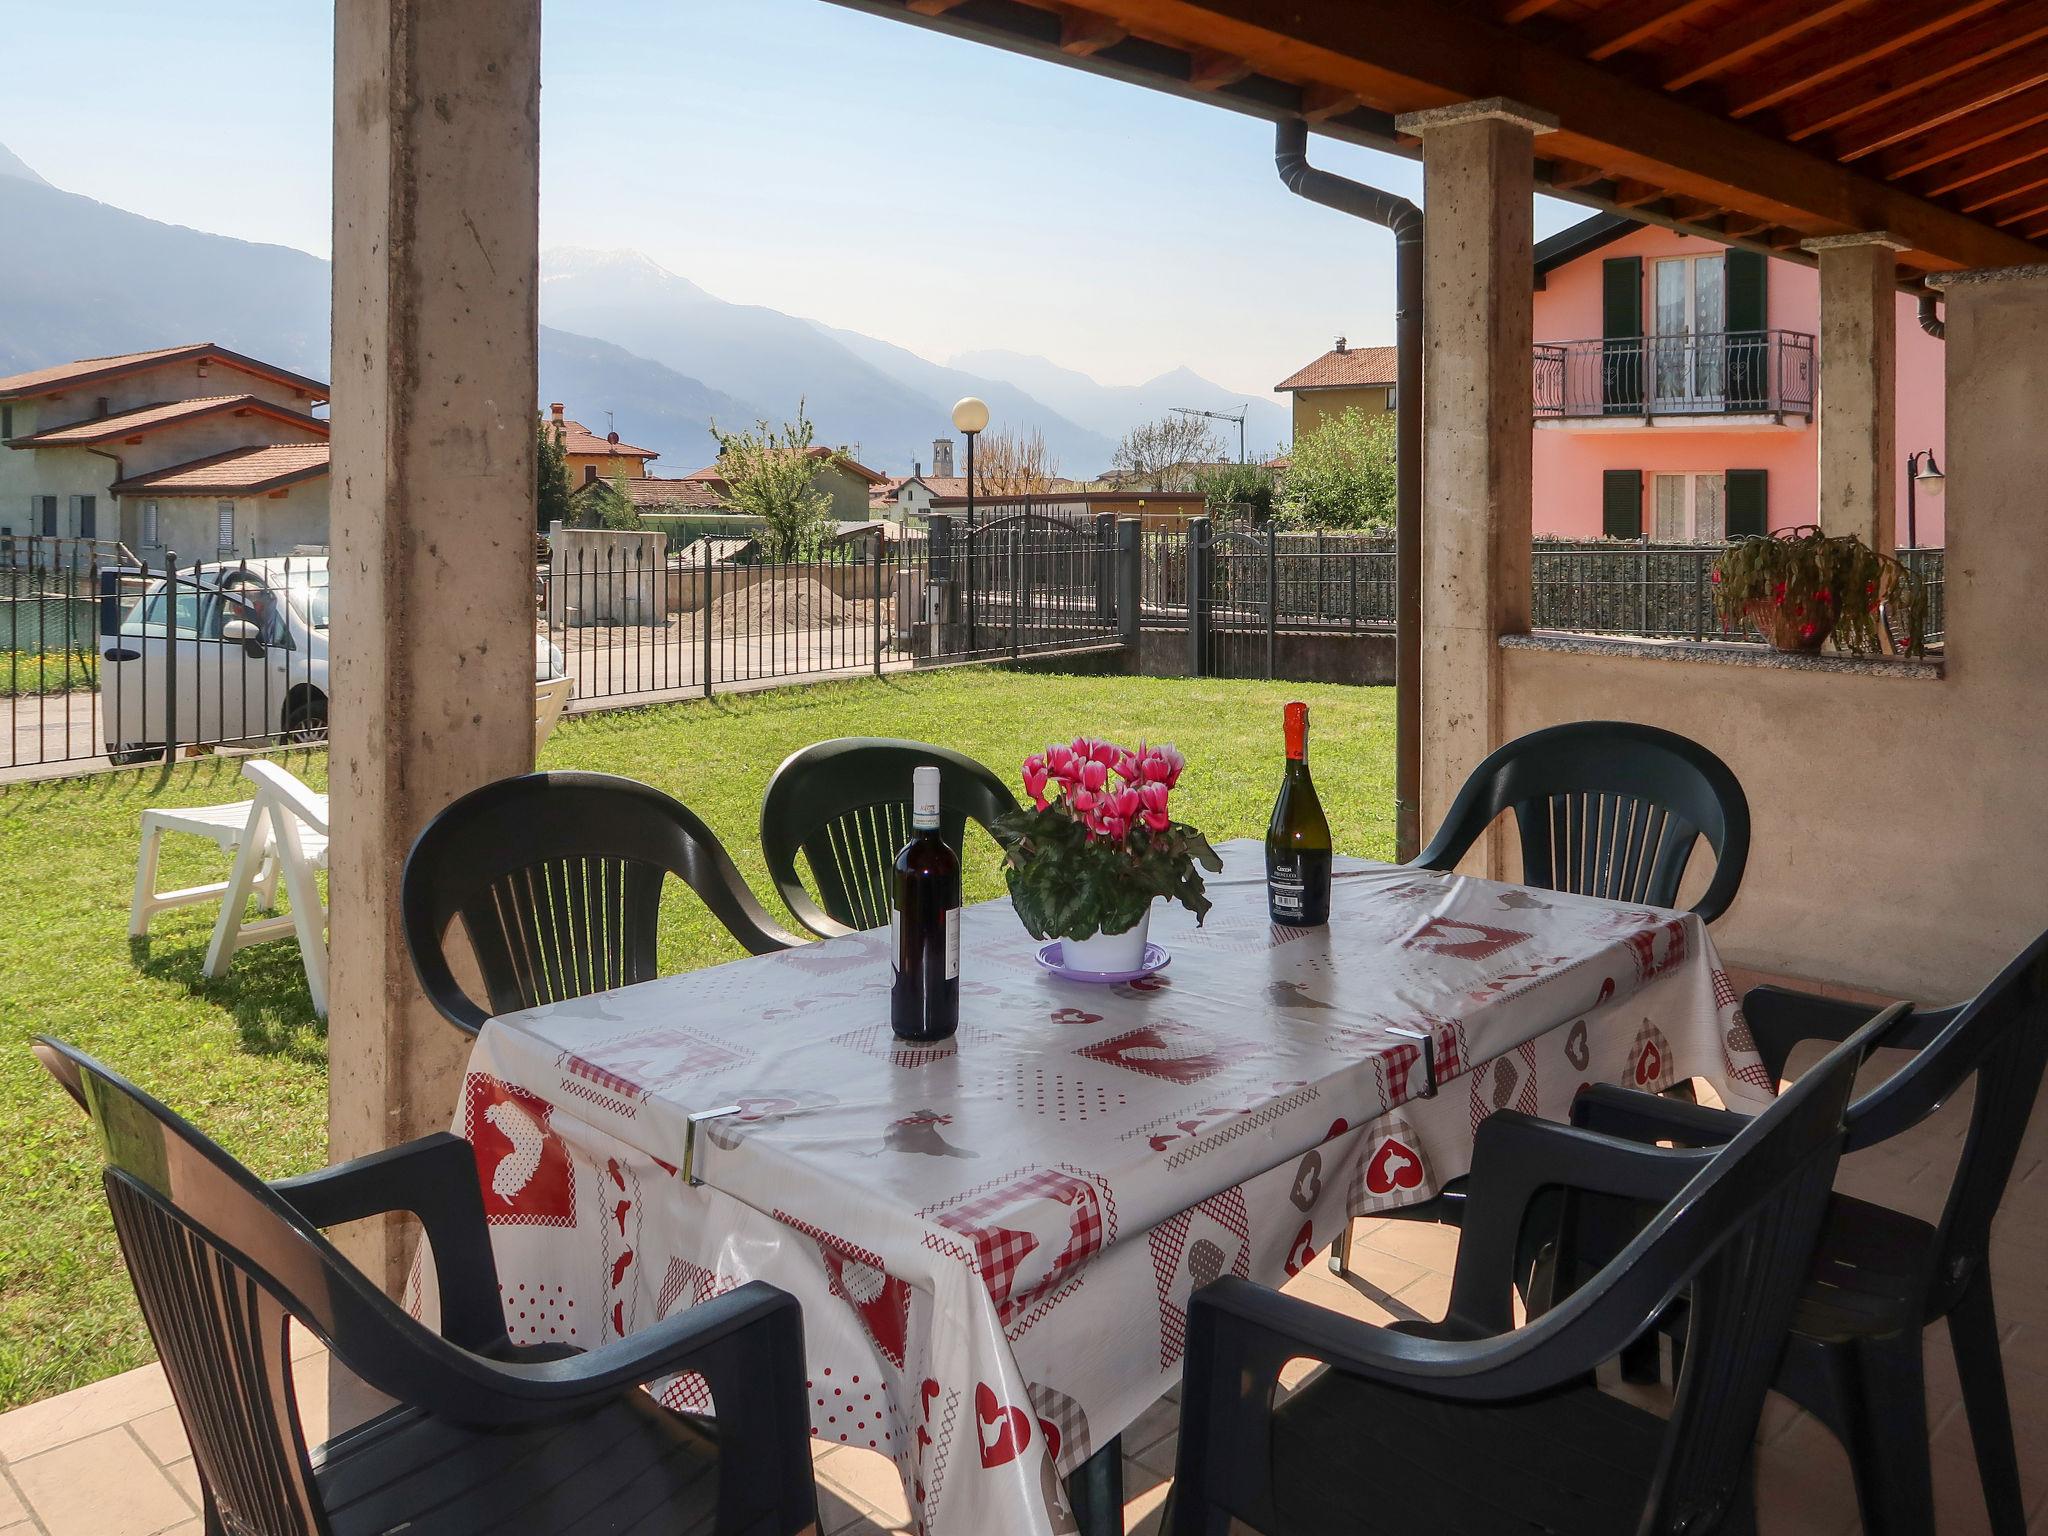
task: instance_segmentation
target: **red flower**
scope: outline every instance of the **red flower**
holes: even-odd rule
[[[1801,632],[1802,638],[1810,639],[1817,633],[1817,625],[1810,621],[1802,625]]]
[[[1717,570],[1710,572],[1710,582],[1718,586],[1722,581],[1722,574]]]
[[[1786,583],[1782,582],[1775,583],[1774,590],[1774,596],[1781,600],[1785,595],[1787,590]]]
[[[1045,793],[1048,780],[1048,772],[1044,756],[1033,754],[1025,759],[1022,766],[1022,779],[1024,786],[1038,809],[1043,810],[1048,805]]]

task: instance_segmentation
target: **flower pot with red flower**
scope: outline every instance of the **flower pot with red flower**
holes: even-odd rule
[[[1125,746],[1084,736],[1026,758],[1021,780],[1031,803],[996,820],[993,830],[1005,853],[1005,873],[1014,908],[1026,929],[1037,938],[1060,940],[1063,969],[1100,974],[1136,972],[1143,966],[1152,906],[1160,898],[1178,901],[1201,920],[1210,907],[1201,871],[1220,872],[1221,860],[1198,829],[1173,819],[1170,803],[1186,762],[1172,746]]]
[[[1923,652],[1927,610],[1926,591],[1916,575],[1891,557],[1875,551],[1853,535],[1830,535],[1811,525],[1764,536],[1737,538],[1717,557],[1709,577],[1716,608],[1725,628],[1740,622],[1753,628],[1778,651],[1817,653],[1831,638],[1838,649],[1855,655],[1900,650],[1915,656]]]

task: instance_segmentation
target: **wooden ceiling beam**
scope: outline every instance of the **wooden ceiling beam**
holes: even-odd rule
[[[1561,129],[1544,141],[1548,154],[1606,167],[1612,174],[1758,216],[1811,235],[1884,228],[1901,237],[1932,266],[2001,265],[2040,259],[2041,252],[1955,213],[1883,185],[1820,157],[1586,62],[1479,21],[1450,0],[1288,0],[1283,34],[1269,0],[1092,0],[1128,27],[1240,53],[1267,74],[1353,89],[1375,107],[1406,110],[1504,94],[1557,114]],[[1887,14],[1910,11],[1927,0],[1887,0]],[[1974,15],[1986,0],[1943,0],[1949,11],[1966,4]]]
[[[2048,155],[2048,122],[2031,130],[2001,139],[1957,160],[1915,183],[1915,189],[1928,197],[1962,193],[1958,201],[1967,207],[1967,200],[1988,182],[1999,179],[2018,168],[2029,167]]]
[[[1991,76],[2000,65],[2033,52],[2032,45],[2048,40],[2048,0],[2020,0],[1910,50],[1896,53],[1782,107],[1774,114],[1773,125],[1785,136],[1796,141],[1867,119],[1896,104],[1915,105],[1933,96],[1966,98],[1972,104],[1997,97],[2000,91],[1979,88],[1974,82]],[[1914,131],[1941,118],[1937,112],[1914,126]]]
[[[1853,161],[1920,132],[1963,118],[1986,105],[2048,81],[2048,28],[2044,28],[2042,39],[2031,46],[1998,57],[1979,68],[1923,89],[1902,94],[1886,111],[1858,115],[1852,123],[1826,138],[1825,151],[1838,161]]]
[[[1302,117],[1310,123],[1320,123],[1348,113],[1363,105],[1361,99],[1354,93],[1312,84],[1303,91]]]
[[[1869,3],[1873,0],[1757,0],[1745,12],[1714,27],[1707,38],[1689,48],[1666,55],[1657,67],[1657,77],[1667,91],[1683,90],[1790,42]]]
[[[1290,82],[1296,93],[1310,83],[1356,94],[1376,113],[1409,111],[1496,96],[1510,97],[1557,116],[1559,131],[1543,138],[1543,158],[1563,158],[1760,218],[1807,237],[1884,228],[1908,244],[1902,260],[1930,268],[1995,266],[2040,261],[2044,253],[2024,241],[1714,112],[1475,16],[1464,0],[1163,0],[1087,0],[1086,7],[1144,39],[1163,39],[1248,61],[1258,81]],[[1048,13],[1039,33],[1031,33],[1016,20],[1033,12],[1012,0],[974,0],[974,4],[923,25],[1052,57],[1059,29]],[[1127,64],[1112,72],[1187,95],[1186,78],[1170,67]],[[903,0],[837,0],[874,14],[904,17]],[[1238,101],[1227,93],[1219,98],[1263,117],[1275,110],[1263,100]],[[1885,0],[1888,13],[1906,10],[1925,0]]]
[[[1060,7],[1061,33],[1060,45],[1062,52],[1075,57],[1088,57],[1124,41],[1129,36],[1124,28],[1097,15],[1067,4]]]
[[[1915,189],[1927,197],[1972,178],[1967,175],[1949,182],[1950,163],[1965,159],[1978,151],[1998,152],[1990,146],[2037,124],[2048,123],[2048,87],[2040,87],[2012,95],[1971,115],[1967,122],[1916,135],[1884,149],[1871,167],[1885,179],[1894,181],[1940,166],[1928,183],[1916,185]]]
[[[1500,15],[1502,22],[1509,25],[1514,25],[1530,19],[1550,9],[1558,0],[1512,0],[1502,8]]]
[[[930,17],[942,16],[959,6],[965,0],[905,0],[905,8],[913,13]]]
[[[1730,116],[1740,119],[1771,108],[1926,41],[1967,20],[1998,8],[2007,0],[1896,0],[1810,35],[1800,45],[1775,55],[1766,63],[1727,81],[1721,105]]]
[[[1974,213],[2015,196],[2048,187],[2048,150],[2041,156],[2020,164],[1998,175],[1970,184],[1956,200],[1964,211]]]
[[[1712,8],[1720,0],[1625,0],[1591,16],[1589,26],[1575,31],[1568,45],[1586,57],[1598,61],[1639,46],[1698,13]]]
[[[2029,227],[2024,227],[2022,231],[2023,237],[2032,240],[2039,240],[2048,236],[2048,219],[2045,219]]]
[[[1627,178],[1621,178],[1616,181],[1614,192],[1610,200],[1619,208],[1639,208],[1660,200],[1667,195],[1664,188],[1656,184]]]
[[[1608,172],[1599,167],[1579,164],[1566,160],[1553,161],[1549,182],[1556,190],[1578,190],[1608,179]]]
[[[1742,240],[1754,238],[1770,227],[1769,221],[1748,214],[1732,213],[1724,216],[1720,221],[1720,233],[1732,240]]]
[[[2031,192],[2020,195],[1985,210],[1983,215],[2003,227],[2019,224],[2030,224],[2040,217],[2048,214],[2048,189],[2038,188]]]
[[[1228,52],[1199,48],[1191,50],[1188,79],[1191,86],[1199,90],[1211,91],[1240,83],[1253,72],[1253,65],[1245,58]]]

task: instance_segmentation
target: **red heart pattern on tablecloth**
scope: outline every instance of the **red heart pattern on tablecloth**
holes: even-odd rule
[[[1313,1261],[1315,1249],[1313,1239],[1313,1221],[1304,1223],[1293,1240],[1285,1266],[1285,1273],[1291,1278],[1298,1274]]]
[[[991,1469],[1006,1464],[1021,1454],[1031,1441],[1031,1417],[1021,1408],[1004,1404],[988,1384],[984,1381],[976,1386],[977,1443],[983,1469]]]
[[[1175,1020],[1163,1019],[1077,1050],[1076,1055],[1172,1082],[1186,1084],[1201,1081],[1261,1052],[1260,1045],[1219,1036]]]
[[[1459,959],[1480,961],[1529,940],[1532,934],[1449,917],[1431,916],[1402,941],[1402,947]]]
[[[1382,1196],[1388,1195],[1399,1189],[1415,1189],[1422,1183],[1423,1167],[1421,1156],[1397,1137],[1388,1135],[1367,1163],[1364,1183],[1371,1194]]]
[[[1637,1089],[1654,1090],[1668,1086],[1673,1079],[1675,1065],[1668,1040],[1656,1025],[1645,1019],[1638,1032],[1630,1053],[1630,1081]]]

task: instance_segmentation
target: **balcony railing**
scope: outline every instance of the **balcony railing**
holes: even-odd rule
[[[1814,394],[1814,336],[1803,333],[1769,330],[1538,343],[1535,348],[1535,400],[1538,419],[1572,419],[1689,417],[1763,414],[1811,420]]]

